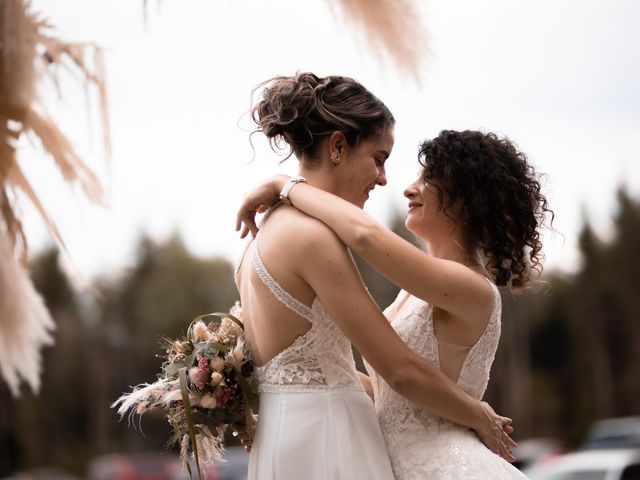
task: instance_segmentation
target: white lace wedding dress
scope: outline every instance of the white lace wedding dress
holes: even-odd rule
[[[504,480],[527,479],[524,475],[506,461],[489,450],[471,430],[430,414],[398,394],[367,365],[371,377],[375,395],[375,408],[387,446],[396,480]],[[481,399],[488,384],[490,368],[494,358],[500,335],[501,302],[498,288],[491,284],[494,294],[494,306],[486,329],[478,341],[470,348],[460,347],[438,341],[433,328],[432,308],[429,304],[402,291],[394,303],[384,311],[395,330],[411,349],[443,370],[459,372],[458,385],[474,398]]]
[[[386,448],[375,414],[373,403],[363,389],[358,379],[350,343],[326,311],[317,297],[310,308],[291,296],[271,277],[260,256],[258,246],[259,233],[246,252],[260,279],[280,302],[312,324],[310,330],[265,364],[256,369],[259,397],[259,419],[250,456],[248,480],[392,480],[393,476]]]

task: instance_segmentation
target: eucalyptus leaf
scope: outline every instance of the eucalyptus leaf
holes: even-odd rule
[[[170,364],[164,367],[164,369],[166,376],[171,377],[175,376],[178,372],[179,369],[183,368],[187,368],[190,366],[185,362],[187,361],[181,361],[183,362],[178,362]]]
[[[226,353],[228,352],[228,348],[223,344],[219,342],[212,342],[208,344],[211,345],[216,349],[216,350],[221,352]]]
[[[185,360],[178,362],[173,363],[168,365],[163,368],[167,376],[171,377],[176,375],[181,368],[189,368],[193,365],[196,356],[199,352],[198,348],[194,348],[194,350]]]

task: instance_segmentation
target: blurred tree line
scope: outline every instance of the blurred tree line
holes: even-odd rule
[[[163,451],[171,430],[161,414],[148,413],[134,431],[125,418],[121,423],[110,404],[133,385],[155,380],[162,364],[160,338],[181,336],[193,318],[202,313],[228,310],[238,297],[233,278],[233,268],[227,260],[219,258],[203,259],[193,256],[176,235],[165,243],[156,243],[147,238],[140,239],[134,265],[116,278],[101,278],[96,283],[97,296],[92,293],[74,294],[59,266],[57,250],[42,253],[31,266],[34,283],[43,296],[56,321],[56,345],[45,352],[41,392],[37,396],[25,389],[19,399],[12,398],[5,384],[0,383],[0,479],[10,472],[46,465],[56,465],[81,474],[91,456],[104,453]]]
[[[617,191],[617,212],[613,219],[614,232],[610,240],[604,241],[595,234],[586,218],[578,240],[583,260],[578,271],[571,275],[550,274],[546,276],[547,286],[515,298],[503,292],[503,320],[502,337],[486,399],[514,420],[517,436],[553,436],[565,440],[569,448],[578,446],[592,422],[597,419],[640,414],[640,383],[638,373],[640,362],[640,242],[640,201],[632,197],[623,187]]]
[[[161,365],[159,338],[181,336],[193,317],[205,312],[228,310],[238,297],[231,263],[221,258],[201,259],[190,254],[176,235],[161,244],[142,237],[134,265],[116,278],[101,278],[95,283],[99,295],[74,293],[59,266],[57,251],[44,252],[32,262],[33,279],[57,322],[56,345],[45,352],[42,392],[37,397],[26,389],[18,400],[12,398],[5,384],[0,382],[0,478],[13,471],[54,464],[81,473],[92,455],[114,452],[162,451],[170,429],[161,415],[146,414],[139,431],[128,427],[126,419],[120,422],[109,404],[135,384],[154,381]],[[503,334],[486,399],[501,413],[513,417],[518,438],[549,435],[565,440],[571,447],[578,443],[594,419],[640,413],[640,384],[637,380],[636,365],[640,364],[640,258],[636,250],[640,243],[640,203],[622,189],[618,193],[618,211],[614,219],[615,233],[610,241],[599,240],[586,220],[580,237],[583,265],[572,275],[546,274],[547,285],[516,297],[503,291]],[[383,308],[393,301],[398,289],[356,258],[371,294]],[[399,214],[391,221],[393,230],[411,240]]]

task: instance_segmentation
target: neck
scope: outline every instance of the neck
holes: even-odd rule
[[[460,230],[452,226],[449,231],[437,232],[429,236],[428,238],[420,237],[429,246],[429,250],[432,255],[439,258],[457,262],[475,270],[479,267],[483,268],[481,259],[475,250],[472,252],[465,248],[463,239]]]
[[[338,189],[335,180],[335,176],[330,174],[325,166],[323,165],[318,168],[314,168],[312,169],[305,167],[301,163],[298,173],[298,175],[302,176],[307,179],[308,183],[313,186],[334,194],[338,194]]]

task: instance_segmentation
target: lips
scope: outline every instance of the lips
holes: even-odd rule
[[[422,206],[422,204],[417,202],[409,202],[408,206],[408,210],[411,211]]]

